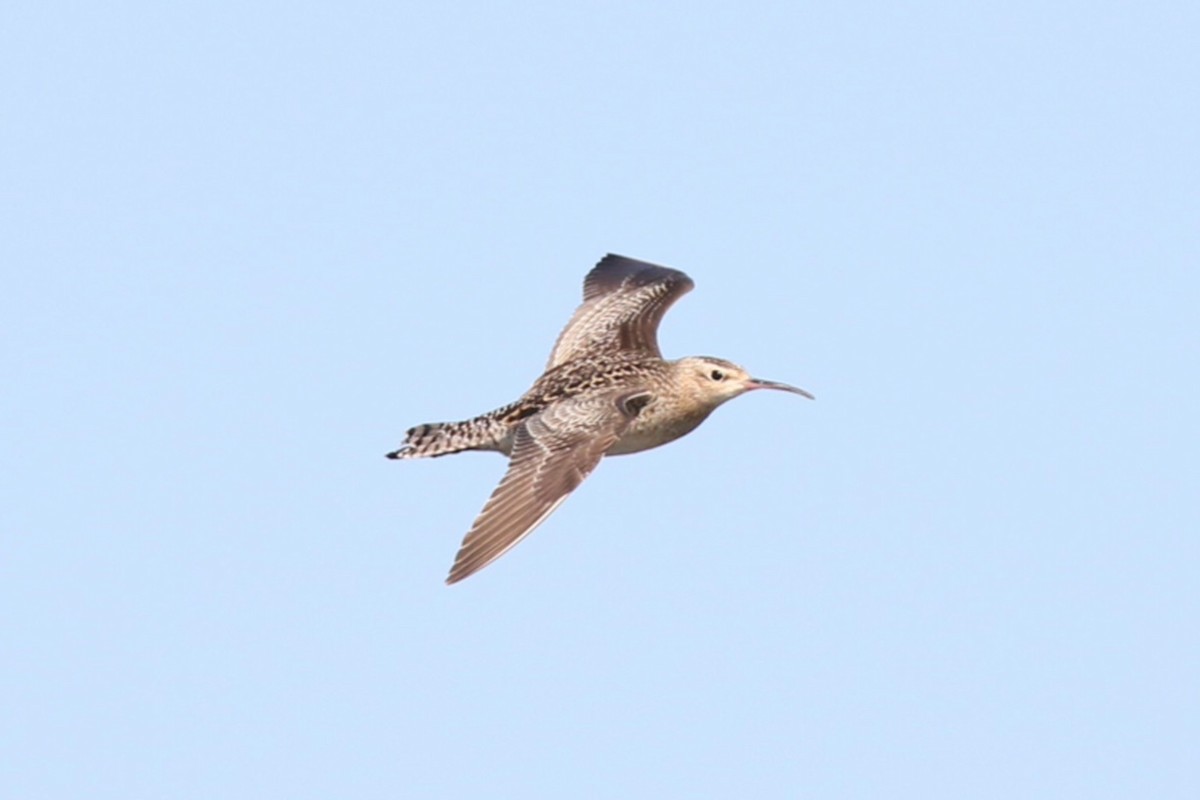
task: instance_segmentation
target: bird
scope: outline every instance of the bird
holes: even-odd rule
[[[721,404],[753,390],[779,390],[814,399],[810,392],[788,384],[754,378],[741,365],[704,355],[665,360],[656,341],[659,324],[671,305],[695,286],[683,271],[610,253],[600,260],[584,279],[583,301],[557,339],[543,374],[514,402],[468,420],[422,424],[408,429],[402,446],[386,455],[395,460],[437,457],[464,451],[496,451],[509,458],[506,472],[461,543],[445,583],[454,584],[478,572],[509,551],[539,526],[591,473],[603,457],[640,452],[671,442],[693,431]]]

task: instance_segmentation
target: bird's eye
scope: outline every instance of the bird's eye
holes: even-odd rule
[[[720,381],[724,380],[726,376],[722,371],[714,369],[710,374],[711,379],[715,381]]]

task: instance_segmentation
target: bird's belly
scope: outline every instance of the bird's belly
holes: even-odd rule
[[[707,417],[707,413],[662,420],[640,417],[635,419],[619,440],[605,453],[609,456],[636,453],[666,444],[685,435],[693,430]]]

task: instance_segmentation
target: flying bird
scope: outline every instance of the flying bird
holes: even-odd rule
[[[584,280],[583,301],[558,338],[544,372],[517,401],[466,421],[420,424],[408,430],[403,446],[387,455],[391,460],[436,457],[467,450],[496,451],[510,457],[507,471],[464,539],[445,583],[453,585],[498,559],[542,523],[596,467],[602,457],[639,452],[665,444],[692,432],[720,405],[746,392],[761,389],[783,390],[812,399],[811,393],[790,385],[751,377],[741,366],[717,357],[695,356],[665,361],[657,344],[657,329],[666,310],[695,284],[681,271],[609,253],[591,271]]]

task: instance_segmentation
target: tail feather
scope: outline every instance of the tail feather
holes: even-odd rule
[[[405,441],[399,449],[387,454],[389,459],[405,459],[435,457],[468,450],[500,450],[502,442],[508,434],[508,426],[491,415],[485,415],[474,419],[457,422],[429,423],[418,425],[408,430]]]

